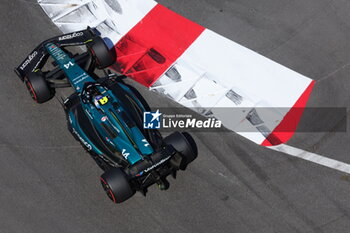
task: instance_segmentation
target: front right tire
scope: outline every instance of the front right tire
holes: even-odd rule
[[[110,51],[104,40],[100,37],[95,37],[90,48],[90,51],[92,56],[95,60],[96,64],[99,69],[103,69],[108,67],[114,64],[116,60],[116,52],[114,46]]]

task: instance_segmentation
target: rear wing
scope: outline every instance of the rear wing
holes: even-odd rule
[[[92,39],[98,35],[96,30],[88,27],[86,30],[77,31],[72,33],[69,33],[54,37],[43,42],[34,49],[19,66],[14,69],[15,73],[19,76],[22,81],[27,74],[31,72],[34,72],[41,69],[45,64],[49,58],[49,54],[45,47],[46,43],[52,43],[60,47],[73,46],[77,46],[84,45],[92,41]]]

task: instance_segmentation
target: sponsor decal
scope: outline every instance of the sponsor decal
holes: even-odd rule
[[[64,40],[71,39],[77,37],[83,36],[83,32],[74,32],[74,33],[62,36],[58,38],[59,41]]]
[[[150,146],[149,142],[145,139],[142,139],[142,143],[143,142],[145,147],[146,147]]]
[[[107,137],[105,137],[106,141],[109,142],[112,146],[116,146],[115,145],[112,141],[113,140],[111,140]]]
[[[37,56],[38,52],[36,51],[33,52],[33,53],[28,56],[27,61],[26,59],[20,68],[22,70],[24,70],[27,65]]]
[[[71,81],[75,84],[73,85],[76,85],[81,82],[88,78],[89,77],[84,71],[84,73],[78,76]],[[78,90],[81,88],[77,89],[79,88],[76,89]]]
[[[93,150],[92,149],[92,146],[82,138],[80,134],[74,129],[76,128],[73,128],[72,131],[79,139],[84,145],[87,149],[89,151]]]
[[[126,149],[123,149],[122,151],[122,155],[125,159],[129,159],[128,158],[130,154],[130,153],[127,152]]]
[[[69,114],[68,118],[71,125],[73,121],[72,120],[72,119],[70,115]],[[70,100],[68,99],[63,103],[65,104]]]
[[[143,171],[141,172],[135,176],[138,176],[136,177],[142,176],[144,172]]]
[[[159,162],[156,164],[155,164],[152,166],[144,170],[145,174],[146,173],[155,168],[156,167],[157,167],[165,162],[171,158],[171,156],[169,156],[163,159]]]
[[[34,72],[42,61],[45,56],[46,55],[42,54],[40,59],[39,60],[33,68],[32,72]]]
[[[108,119],[107,116],[103,116],[101,119],[102,122],[108,121],[106,120]]]
[[[86,114],[91,118],[89,119],[93,119],[93,118],[89,111],[85,109]]]

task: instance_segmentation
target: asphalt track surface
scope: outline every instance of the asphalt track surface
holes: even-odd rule
[[[122,205],[115,205],[107,199],[99,183],[100,170],[67,131],[64,114],[57,100],[41,105],[35,104],[30,98],[24,86],[11,70],[40,42],[59,33],[58,29],[51,23],[34,0],[2,0],[0,4],[1,47],[0,60],[0,224],[0,233],[95,232],[240,232],[350,232],[350,178],[343,173],[261,147],[232,133],[198,133],[194,135],[199,147],[199,158],[171,184],[170,191],[161,192],[155,187],[151,188],[146,198],[138,194]],[[350,37],[350,2],[345,0],[264,0],[237,0],[233,1],[217,0],[160,0],[163,5],[223,35],[317,81],[308,106],[319,107],[349,107]],[[338,160],[350,163],[350,152],[349,133],[298,133],[288,144]],[[153,107],[175,105],[169,101],[140,87],[141,91]]]

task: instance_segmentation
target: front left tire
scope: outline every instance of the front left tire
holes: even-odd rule
[[[45,77],[39,73],[29,73],[24,79],[25,84],[33,100],[37,102],[38,103],[42,103],[46,102],[51,99],[54,95],[54,91],[49,85],[45,79]]]

